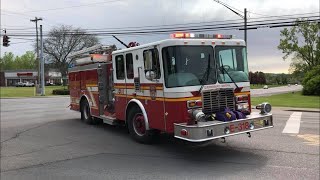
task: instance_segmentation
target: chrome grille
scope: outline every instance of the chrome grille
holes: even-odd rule
[[[203,106],[202,109],[203,113],[208,114],[214,113],[222,111],[227,107],[228,107],[232,110],[235,110],[235,106],[233,89],[220,89],[218,90],[208,91],[204,91],[202,94],[202,102]]]

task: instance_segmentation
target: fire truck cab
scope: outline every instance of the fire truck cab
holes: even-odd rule
[[[98,119],[112,125],[119,124],[125,124],[134,139],[145,144],[151,142],[155,136],[161,132],[172,134],[177,138],[193,142],[201,142],[261,130],[274,127],[271,111],[271,104],[263,103],[256,107],[260,109],[260,113],[251,112],[250,91],[250,84],[248,74],[248,65],[245,42],[243,40],[235,39],[228,35],[214,35],[183,33],[174,33],[172,38],[143,45],[115,51],[109,46],[98,45],[72,54],[68,57],[73,59],[74,67],[69,69],[70,104],[71,110],[81,111],[81,119],[87,123],[92,124]],[[232,112],[243,114],[237,118],[232,116]]]

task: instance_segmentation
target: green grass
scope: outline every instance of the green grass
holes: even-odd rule
[[[0,87],[0,98],[13,97],[31,97],[35,96],[35,87]],[[61,86],[46,86],[45,89],[45,95],[48,96],[52,95],[52,90],[57,89],[62,89],[65,87]],[[65,88],[67,88],[66,86]]]
[[[252,105],[257,105],[260,103],[265,102],[269,102],[272,106],[285,107],[290,107],[309,108],[320,108],[320,96],[305,96],[300,93],[302,92],[294,92],[296,93],[291,93],[281,94],[264,97],[252,97],[251,100]]]
[[[264,86],[266,85],[259,85],[261,84],[257,85],[250,84],[250,88],[253,89],[262,89],[263,87]],[[267,85],[269,89],[270,88],[275,87],[286,86],[284,85],[278,85],[272,84],[274,85]]]

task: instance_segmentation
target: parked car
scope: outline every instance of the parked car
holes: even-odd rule
[[[46,85],[47,86],[51,86],[55,85],[51,82],[46,82],[45,86]]]
[[[21,82],[19,82],[14,85],[17,87],[24,87],[25,85],[25,83]]]
[[[34,85],[34,83],[30,82],[26,82],[25,85],[27,87],[33,87]]]
[[[262,89],[268,89],[268,86],[266,85],[262,87],[264,88]]]

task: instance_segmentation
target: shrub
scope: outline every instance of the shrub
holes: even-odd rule
[[[303,95],[320,95],[320,65],[314,67],[311,71],[307,72],[304,78],[302,83],[303,85],[303,92],[302,90]]]
[[[69,95],[70,93],[68,89],[54,89],[52,92],[53,95]]]

